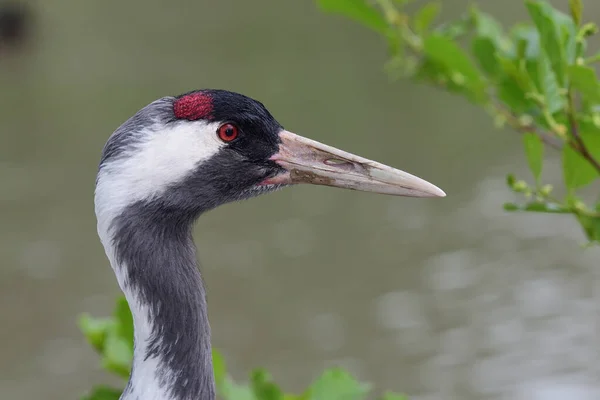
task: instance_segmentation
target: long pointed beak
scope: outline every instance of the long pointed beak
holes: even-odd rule
[[[295,184],[304,183],[329,186],[392,195],[415,197],[446,197],[444,191],[429,182],[408,173],[318,142],[284,130],[279,133],[281,142],[278,153],[274,154],[270,159],[285,168],[286,172],[266,180],[263,184]]]

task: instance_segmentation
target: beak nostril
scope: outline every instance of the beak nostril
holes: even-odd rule
[[[328,165],[335,166],[339,166],[352,165],[351,163],[345,160],[343,160],[335,158],[330,158],[325,160],[324,159],[324,163]]]

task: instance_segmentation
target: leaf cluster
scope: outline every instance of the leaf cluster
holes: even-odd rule
[[[396,78],[404,78],[439,88],[464,98],[488,113],[498,127],[508,126],[522,135],[522,145],[532,176],[530,182],[508,175],[507,184],[512,191],[523,197],[523,201],[504,205],[506,210],[570,214],[578,220],[590,243],[600,243],[600,201],[585,203],[581,191],[597,181],[600,175],[600,85],[594,66],[600,59],[600,54],[588,55],[588,39],[599,31],[595,23],[584,23],[583,0],[564,0],[569,12],[562,12],[543,0],[526,0],[522,2],[530,20],[506,28],[492,16],[474,5],[456,20],[436,24],[442,8],[442,1],[428,2],[412,14],[406,11],[409,0],[315,0],[322,10],[343,15],[356,21],[379,33],[389,44],[390,58],[386,68]],[[558,152],[562,166],[562,194],[558,196],[552,185],[545,183],[544,166],[547,161],[546,151]]]

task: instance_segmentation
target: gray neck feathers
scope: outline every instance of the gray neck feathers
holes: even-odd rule
[[[177,217],[159,208],[158,204],[140,202],[129,206],[111,223],[113,264],[119,283],[127,298],[135,320],[135,338],[134,363],[131,377],[122,398],[129,400],[213,400],[215,395],[209,326],[204,286],[197,265],[195,248],[191,234],[192,217]]]

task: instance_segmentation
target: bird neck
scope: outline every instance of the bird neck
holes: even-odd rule
[[[134,320],[134,354],[131,375],[121,400],[214,400],[215,394],[209,326],[204,286],[197,264],[196,252],[191,233],[191,222],[156,220],[155,214],[138,210],[127,211],[110,224],[111,230],[103,235],[111,240],[102,240],[122,290],[127,298]]]

